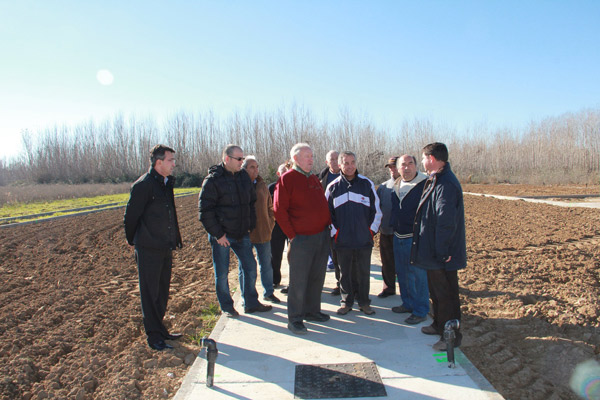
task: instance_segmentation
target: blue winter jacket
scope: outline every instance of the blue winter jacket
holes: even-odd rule
[[[373,246],[373,235],[378,231],[382,215],[378,198],[373,182],[366,177],[361,175],[357,172],[355,178],[349,181],[342,174],[327,186],[325,193],[329,206],[332,222],[331,234],[334,239],[334,248],[365,248]]]
[[[428,179],[425,185],[415,218],[411,254],[411,263],[426,269],[435,269],[458,270],[466,267],[467,262],[464,208],[462,188],[458,180],[450,168],[450,164],[446,163],[442,171],[434,174]],[[445,261],[451,256],[450,262]]]

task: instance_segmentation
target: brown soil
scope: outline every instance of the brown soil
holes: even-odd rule
[[[89,215],[0,229],[0,271],[4,276],[0,289],[0,398],[156,399],[172,397],[200,348],[189,338],[174,343],[175,351],[161,353],[150,350],[145,343],[137,287],[137,273],[131,250],[125,243],[122,225],[122,210],[113,210]],[[577,362],[591,358],[599,360],[600,230],[600,211],[562,208],[530,203],[466,196],[469,267],[460,272],[464,335],[463,351],[502,395],[509,399],[576,399],[566,384]],[[205,233],[197,219],[197,203],[194,195],[176,200],[185,248],[176,252],[167,322],[171,330],[197,335],[201,328],[200,312],[216,302],[212,267]]]

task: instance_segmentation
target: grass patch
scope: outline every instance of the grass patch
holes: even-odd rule
[[[23,222],[29,220],[35,220],[76,213],[78,209],[89,207],[98,207],[98,209],[103,209],[103,204],[107,207],[126,204],[129,198],[129,193],[123,193],[119,194],[103,195],[98,196],[74,198],[51,201],[44,201],[25,203],[20,203],[6,204],[0,207],[0,218],[8,218],[23,217],[11,222]],[[201,188],[175,188],[175,195],[188,193],[195,194],[199,192]],[[31,216],[45,213],[52,213],[51,215],[34,217]]]
[[[202,323],[201,326],[200,331],[193,335],[190,335],[190,340],[199,345],[201,345],[201,341],[203,337],[208,337],[214,328],[221,314],[220,306],[216,303],[214,303],[209,305],[206,309],[202,310],[200,317]]]

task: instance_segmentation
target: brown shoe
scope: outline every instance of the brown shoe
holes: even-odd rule
[[[421,330],[422,333],[428,335],[440,335],[440,334],[435,328],[433,325],[429,325],[429,326],[422,327]]]
[[[352,307],[350,306],[346,306],[342,307],[337,310],[337,314],[342,315],[346,315],[348,312],[352,310]]]
[[[369,315],[375,314],[375,311],[369,306],[371,305],[366,305],[364,306],[360,306],[360,310],[366,314]]]

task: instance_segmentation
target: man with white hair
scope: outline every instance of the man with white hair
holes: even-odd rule
[[[323,189],[316,175],[311,174],[313,163],[313,151],[307,143],[298,143],[292,147],[290,154],[293,164],[292,168],[281,176],[277,182],[274,194],[274,205],[275,217],[283,231],[290,240],[288,251],[289,273],[288,306],[288,329],[296,334],[307,334],[307,329],[302,321],[326,322],[330,316],[321,312],[321,293],[324,283],[329,245],[329,233],[330,215]]]

